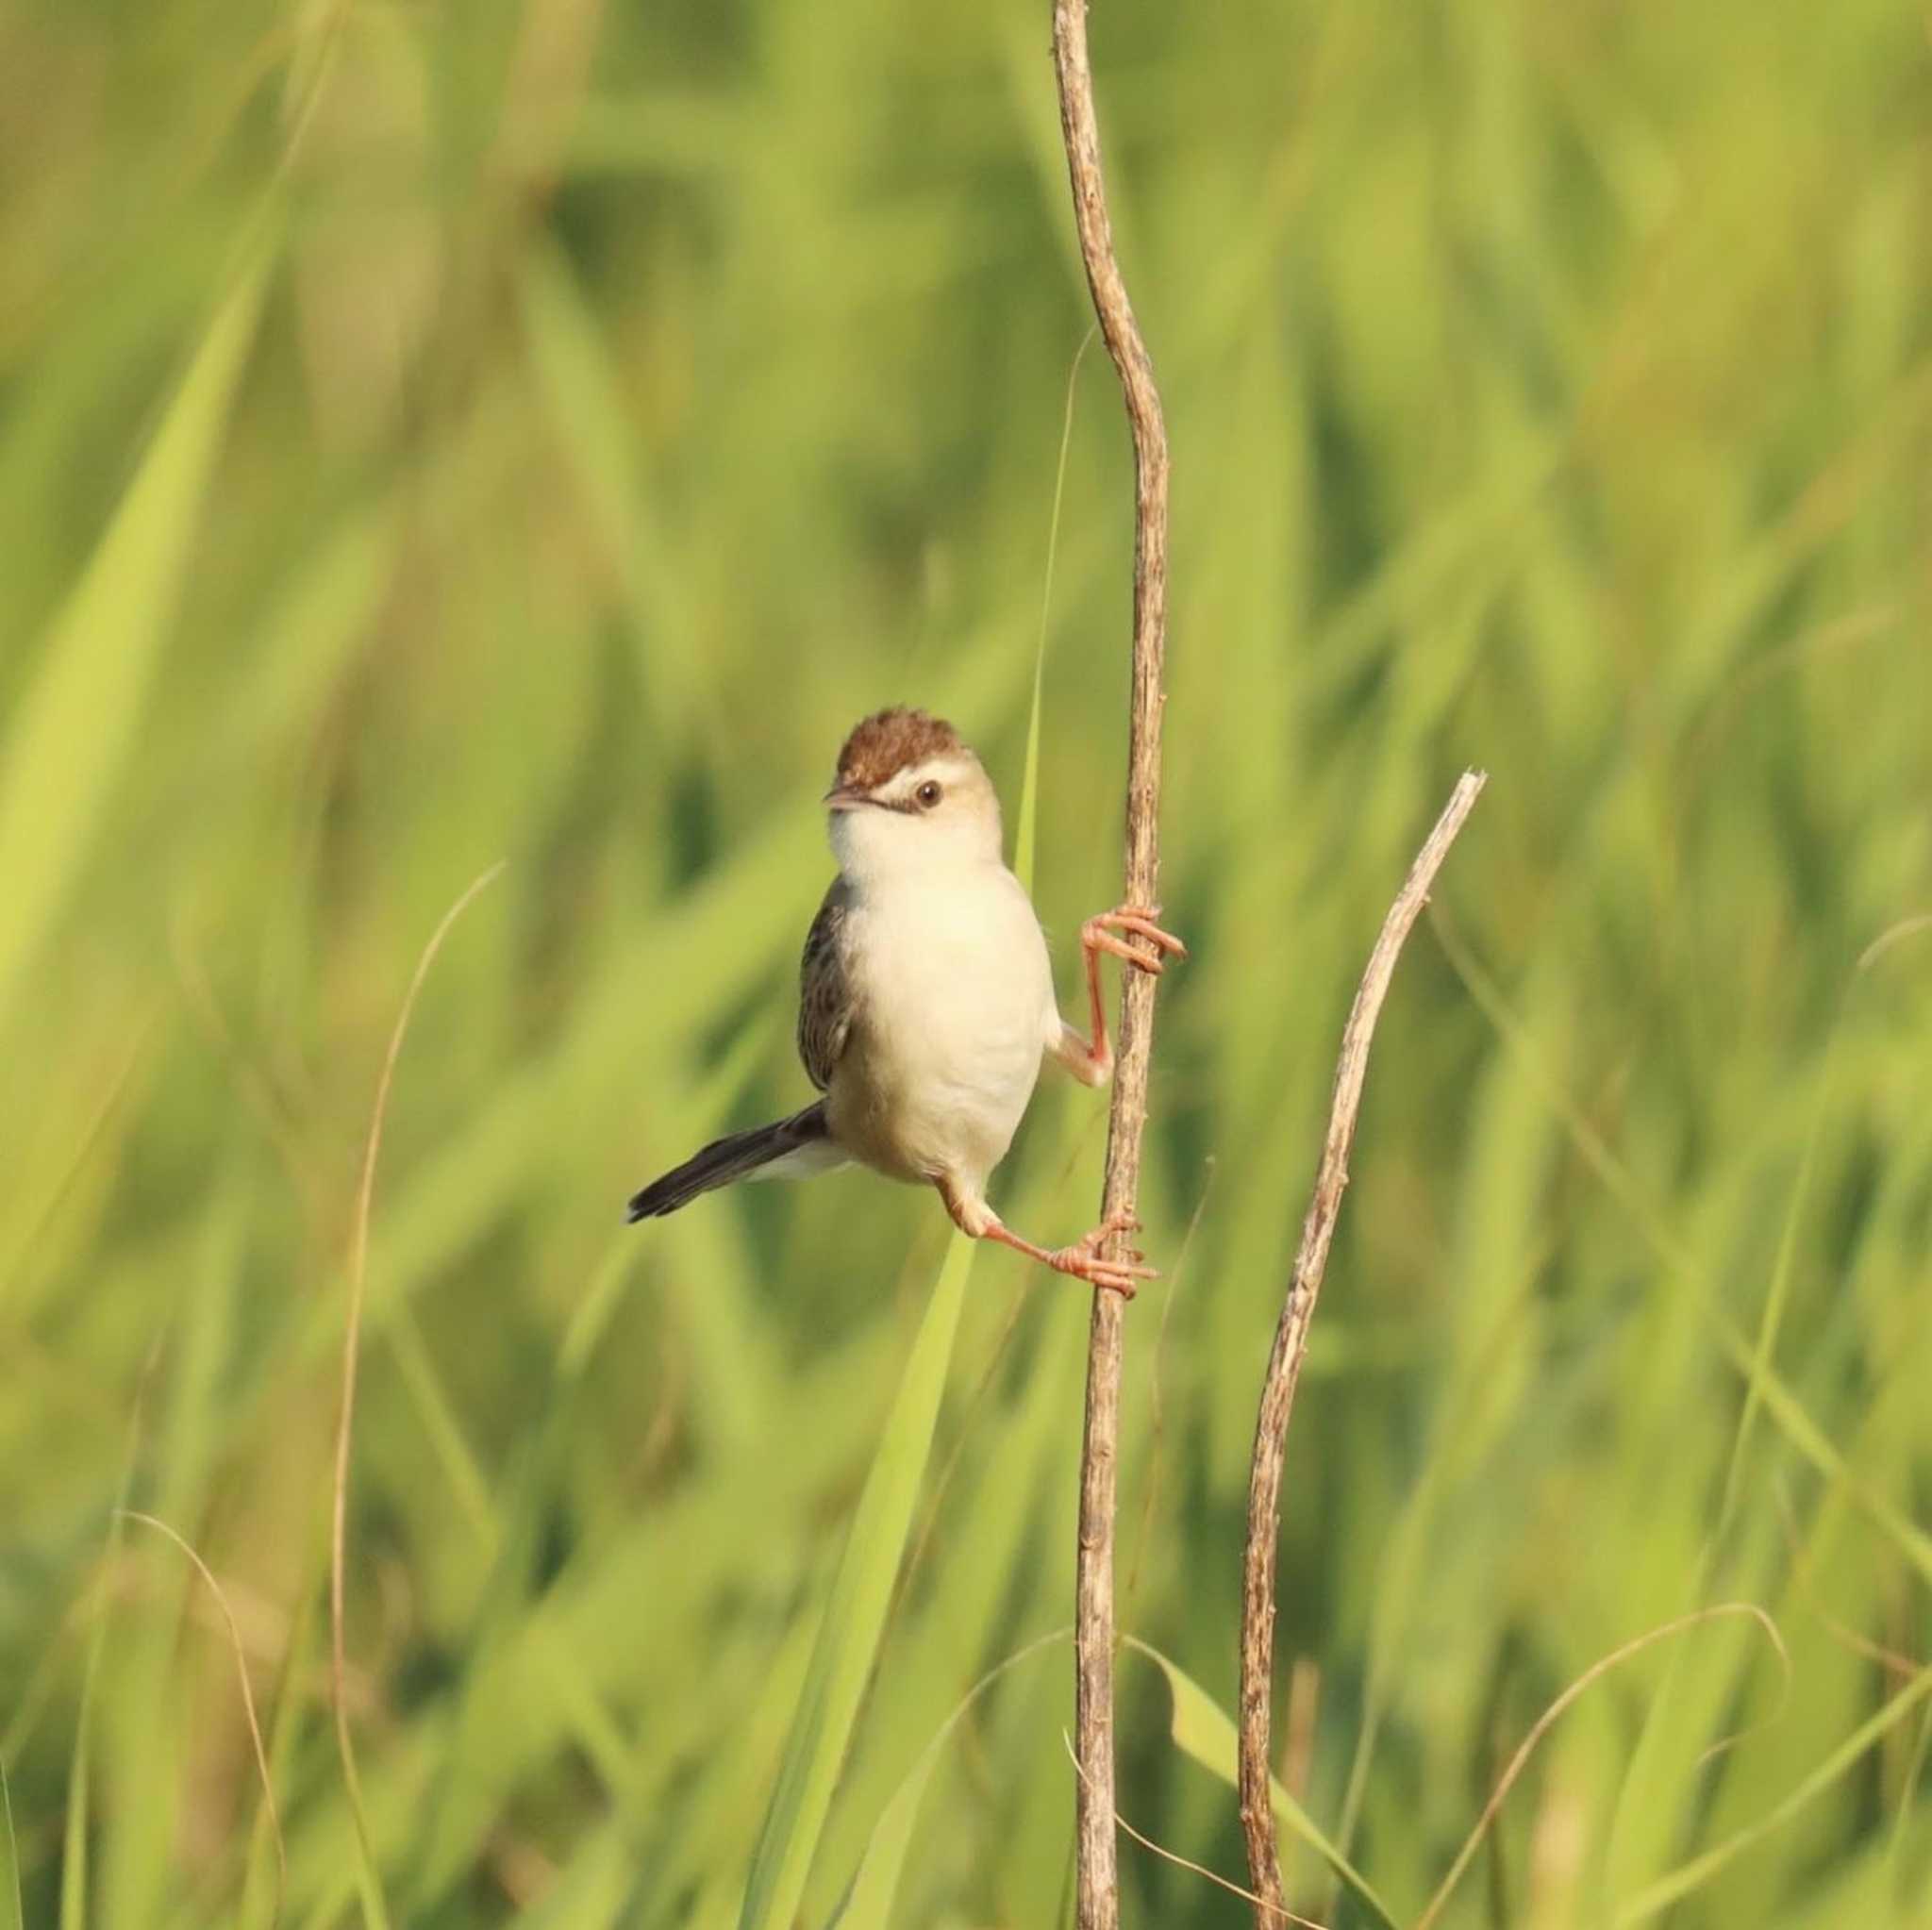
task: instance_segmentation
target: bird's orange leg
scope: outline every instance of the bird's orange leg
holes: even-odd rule
[[[1137,1231],[1141,1222],[1133,1215],[1121,1213],[1068,1246],[1049,1251],[1015,1234],[996,1220],[987,1229],[986,1237],[1008,1245],[1055,1270],[1131,1299],[1137,1293],[1139,1281],[1158,1277],[1156,1270],[1142,1263],[1144,1256],[1136,1248],[1120,1261],[1103,1258],[1099,1248],[1114,1234]]]
[[[935,1183],[954,1223],[972,1239],[992,1239],[1058,1272],[1120,1294],[1124,1300],[1135,1296],[1140,1280],[1158,1277],[1139,1250],[1131,1250],[1121,1261],[1102,1258],[1099,1248],[1114,1234],[1137,1232],[1141,1222],[1130,1213],[1117,1214],[1074,1243],[1057,1249],[1046,1249],[1009,1230],[985,1202],[968,1193],[954,1181],[941,1178]]]
[[[1164,970],[1163,953],[1186,957],[1186,945],[1156,923],[1159,907],[1124,906],[1084,922],[1081,934],[1090,1007],[1091,1040],[1083,1040],[1070,1027],[1064,1028],[1062,1048],[1058,1056],[1078,1076],[1093,1086],[1103,1083],[1112,1071],[1113,1056],[1108,1034],[1100,976],[1100,957],[1106,952],[1158,978]],[[1158,949],[1152,955],[1128,943],[1122,931],[1145,939]]]

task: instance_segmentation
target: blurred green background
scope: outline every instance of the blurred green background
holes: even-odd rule
[[[1042,0],[969,8],[521,0],[256,8],[12,0],[0,25],[0,1718],[25,1922],[184,1929],[270,1921],[275,1864],[221,1607],[142,1509],[187,1537],[222,1583],[270,1743],[294,1926],[358,1922],[358,1860],[328,1705],[327,1500],[358,1170],[388,1037],[429,932],[486,865],[508,860],[435,960],[400,1061],[377,1185],[349,1535],[349,1702],[390,1917],[431,1927],[732,1924],[833,1571],[947,1240],[935,1201],[859,1173],[731,1195],[627,1231],[625,1194],[710,1134],[795,1106],[795,952],[829,870],[817,804],[841,731],[882,702],[921,701],[956,718],[1018,812],[1064,407],[1089,313],[1068,217]],[[1591,1684],[1541,1743],[1439,1921],[1456,1926],[1932,1924],[1932,930],[1931,58],[1924,9],[1887,0],[1818,7],[1104,1],[1091,27],[1119,245],[1168,403],[1175,468],[1164,903],[1194,954],[1162,989],[1143,1213],[1163,1279],[1129,1313],[1121,1620],[1229,1707],[1252,1415],[1356,977],[1403,868],[1464,763],[1493,776],[1395,979],[1289,1455],[1277,1723],[1283,1778],[1403,1923],[1413,1923],[1538,1714],[1613,1648],[1707,1603],[1757,1604],[1785,1644],[1734,1617],[1659,1641]],[[1086,1297],[1008,1254],[977,1254],[897,1595],[803,1903],[825,1925],[887,1805],[977,1680],[1069,1620]],[[1130,547],[1128,446],[1109,367],[1080,364],[1044,652],[1037,890],[1073,1009],[1077,921],[1118,896]],[[949,1927],[1057,1923],[1071,1877],[1070,1654],[1056,1640],[988,1685],[938,1747],[890,1921]],[[1170,1849],[1241,1877],[1232,1791],[1171,1739],[1163,1673],[1133,1650],[1120,1663],[1123,1815]],[[1070,1239],[1093,1216],[1105,1105],[1048,1083],[992,1197],[1035,1238]],[[1124,1841],[1126,1922],[1240,1925],[1242,1903]],[[1300,1849],[1296,1904],[1331,1925],[1378,1919]]]

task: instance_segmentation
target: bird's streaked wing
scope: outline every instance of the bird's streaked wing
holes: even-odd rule
[[[852,894],[842,876],[833,881],[808,935],[800,964],[801,993],[797,1031],[798,1054],[812,1083],[821,1091],[828,1090],[833,1072],[844,1049],[852,1023],[852,998],[842,940],[843,928]]]

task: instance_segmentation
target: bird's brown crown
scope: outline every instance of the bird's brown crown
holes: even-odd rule
[[[915,707],[894,707],[867,717],[851,731],[840,753],[837,770],[838,784],[872,790],[901,770],[941,755],[958,753],[964,747],[952,724]]]

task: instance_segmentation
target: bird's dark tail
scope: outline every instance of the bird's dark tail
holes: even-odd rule
[[[841,1163],[843,1157],[829,1138],[824,1103],[818,1102],[786,1120],[721,1138],[631,1197],[626,1217],[630,1223],[672,1213],[701,1194],[751,1176],[802,1175]]]

